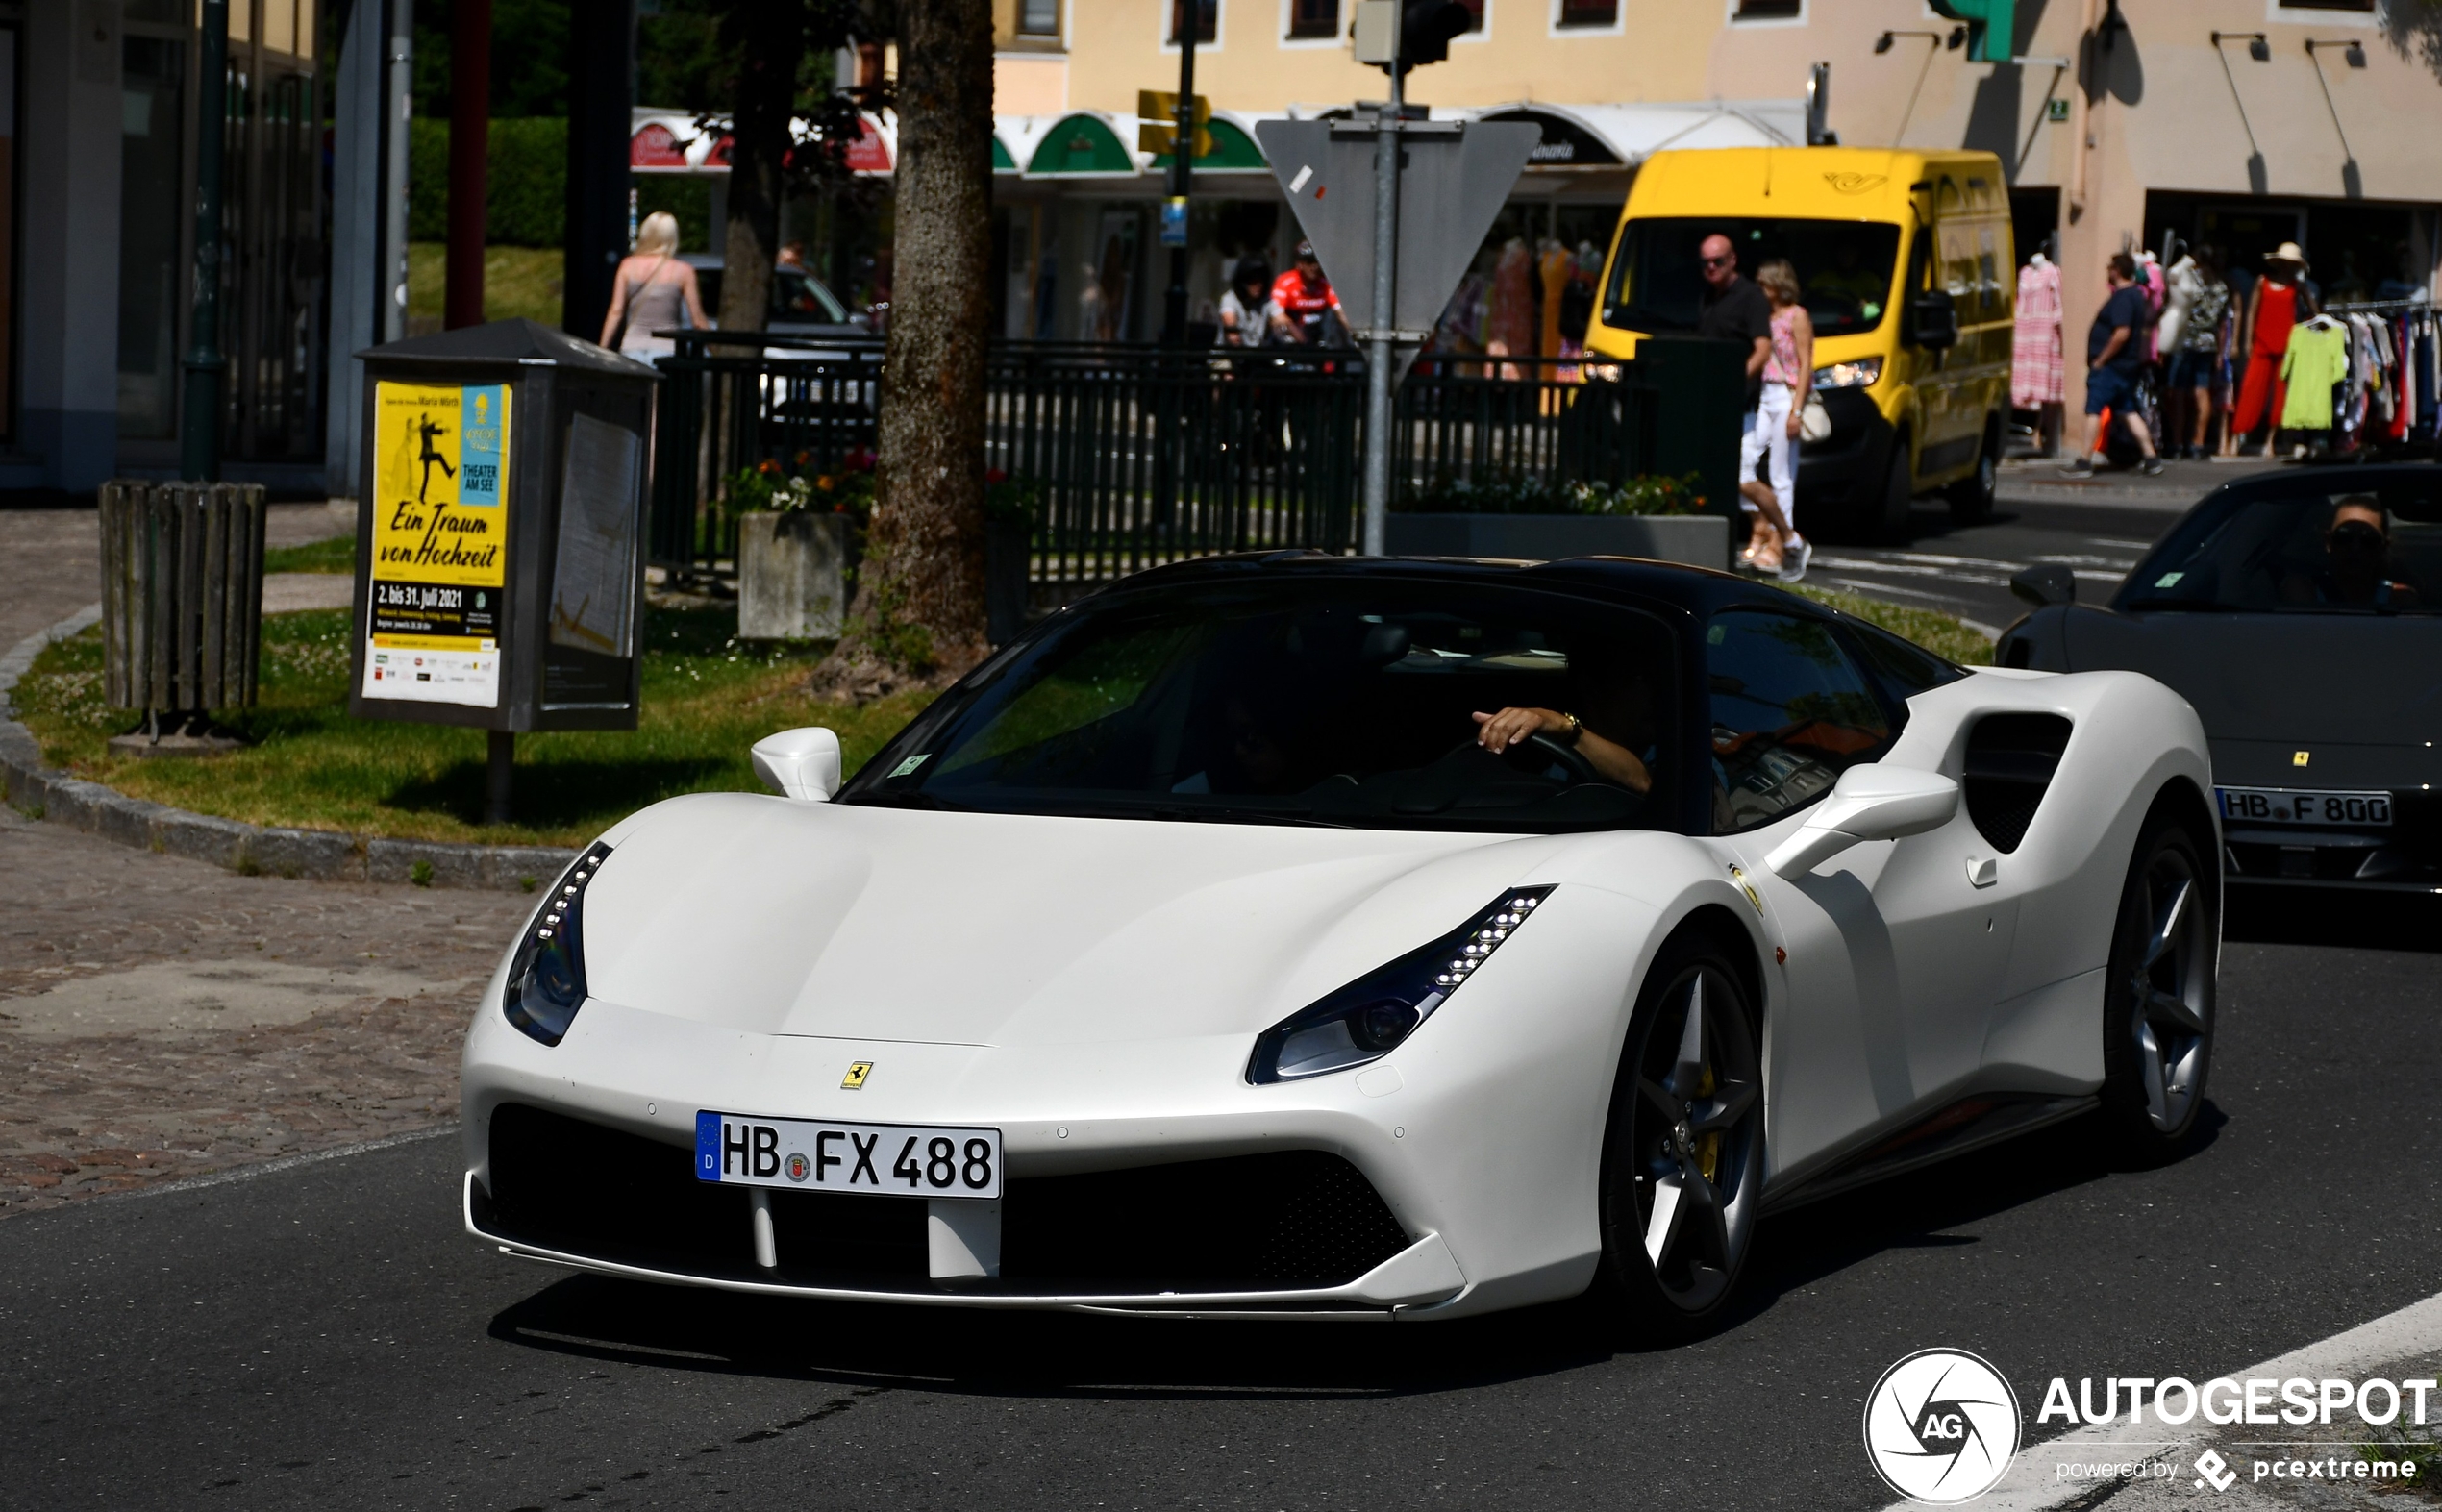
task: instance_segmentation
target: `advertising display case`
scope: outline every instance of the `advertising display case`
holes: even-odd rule
[[[363,495],[360,502],[350,709],[358,717],[473,726],[496,732],[635,729],[640,692],[644,506],[655,369],[528,320],[506,320],[366,350],[361,431]]]

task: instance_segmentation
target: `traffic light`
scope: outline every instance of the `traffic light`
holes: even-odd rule
[[[1473,15],[1467,7],[1453,0],[1403,0],[1398,62],[1401,73],[1418,66],[1446,61],[1449,42],[1472,29]]]

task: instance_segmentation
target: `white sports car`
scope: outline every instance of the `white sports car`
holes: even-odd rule
[[[2139,1153],[2176,1149],[2198,1116],[2213,1034],[2220,846],[2205,736],[2187,704],[2142,675],[1963,671],[1874,628],[1730,575],[1607,558],[1518,564],[1278,555],[1212,559],[1149,572],[1051,617],[945,694],[843,787],[832,733],[796,730],[758,744],[757,766],[782,795],[707,794],[661,803],[615,826],[557,881],[487,989],[464,1052],[465,1226],[508,1253],[650,1279],[831,1299],[1240,1317],[1443,1319],[1609,1288],[1657,1335],[1701,1329],[1732,1291],[1761,1214],[2091,1109]]]

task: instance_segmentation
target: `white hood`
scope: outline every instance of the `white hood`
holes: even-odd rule
[[[610,832],[614,854],[586,893],[583,940],[590,993],[625,1006],[762,1033],[979,1045],[1054,1045],[1257,1032],[1326,991],[1459,925],[1567,842],[1564,838],[959,813],[800,803],[745,794],[712,794],[661,804]]]

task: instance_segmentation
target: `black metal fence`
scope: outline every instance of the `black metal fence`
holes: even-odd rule
[[[1355,352],[1197,351],[1062,343],[1006,343],[987,355],[987,466],[1024,483],[1035,502],[1031,573],[1038,598],[1054,600],[1162,561],[1230,551],[1299,547],[1352,551],[1360,537],[1365,380]],[[1424,358],[1399,386],[1393,442],[1394,508],[1430,508],[1460,485],[1622,482],[1648,473],[1700,470],[1681,434],[1697,422],[1686,401],[1704,387],[1657,383],[1646,363]],[[663,359],[653,483],[652,555],[665,566],[701,568],[735,557],[736,517],[724,505],[731,479],[769,459],[790,474],[836,473],[876,443],[881,350],[770,336],[759,347],[720,346],[709,332]],[[1708,422],[1727,428],[1734,457],[1735,408]]]

